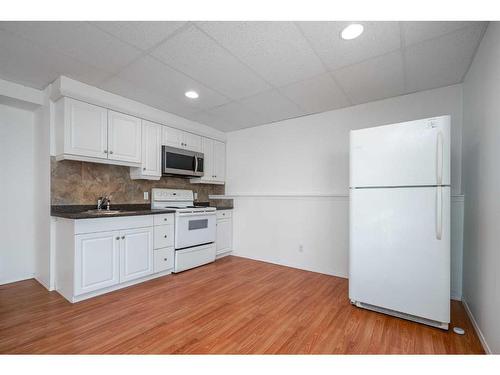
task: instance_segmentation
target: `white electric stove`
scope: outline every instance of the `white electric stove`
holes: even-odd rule
[[[179,272],[215,261],[216,249],[215,243],[216,237],[216,208],[212,207],[199,207],[194,206],[194,193],[190,190],[166,189],[152,188],[151,209],[164,209],[169,208],[175,210],[175,236],[174,240],[175,248],[175,259],[174,272]]]

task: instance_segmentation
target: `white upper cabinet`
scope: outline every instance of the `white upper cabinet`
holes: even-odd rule
[[[183,131],[177,129],[164,126],[162,130],[163,132],[163,145],[164,145],[177,148],[183,148],[184,141],[183,140]]]
[[[202,137],[191,133],[182,131],[177,129],[165,126],[163,128],[163,145],[178,148],[185,149],[198,152],[201,152],[202,146]]]
[[[201,152],[202,146],[202,137],[191,133],[185,132],[184,137],[184,148],[185,148],[189,150],[197,152]]]
[[[225,181],[226,155],[226,147],[225,143],[218,141],[214,141],[214,152],[213,150],[214,158],[214,181],[223,182]]]
[[[139,163],[141,162],[141,134],[142,132],[141,119],[121,113],[109,110],[108,113],[108,158],[114,160],[118,160]]]
[[[202,152],[204,155],[204,175],[201,180],[208,181],[212,181],[214,174],[214,140],[207,138],[203,138],[202,143]]]
[[[107,124],[107,110],[103,108],[68,98],[64,98],[59,104],[59,112],[64,115],[59,124],[61,132],[60,133],[64,138],[60,148],[62,153],[107,159],[107,145],[108,141]]]
[[[162,125],[143,120],[142,123],[142,166],[139,168],[131,168],[131,179],[144,179],[157,180],[161,178],[161,153]]]
[[[141,151],[141,119],[69,98],[63,97],[55,104],[55,136],[56,156],[57,160],[69,159],[111,164],[134,166],[140,166],[142,156]]]
[[[202,183],[223,184],[225,181],[225,143],[208,138],[202,138],[202,144],[201,151],[204,155],[204,177],[189,180],[193,183]]]

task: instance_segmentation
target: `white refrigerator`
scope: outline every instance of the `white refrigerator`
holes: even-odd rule
[[[349,299],[357,306],[446,329],[450,321],[450,115],[352,131],[350,135],[350,242],[349,265]]]

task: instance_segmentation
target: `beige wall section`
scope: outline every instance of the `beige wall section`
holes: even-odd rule
[[[498,198],[500,189],[500,23],[491,21],[464,82],[463,170],[463,186],[465,197],[464,254],[464,273],[463,284],[464,298],[490,350],[494,353],[500,353],[500,325],[498,321],[500,314],[500,211]]]
[[[190,184],[188,179],[172,177],[162,177],[159,181],[139,180],[130,179],[129,167],[66,160],[57,162],[53,157],[51,163],[51,200],[53,205],[82,204],[95,204],[98,197],[106,193],[111,195],[111,203],[122,204],[132,203],[137,204],[151,202],[143,200],[143,192],[151,192],[152,188],[188,189],[198,193],[198,201],[208,201],[208,195],[224,195],[224,185],[196,184]]]

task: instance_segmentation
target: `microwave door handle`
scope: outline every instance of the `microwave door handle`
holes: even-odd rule
[[[195,174],[198,170],[198,158],[195,154],[194,158],[195,160],[195,165],[194,170]]]

